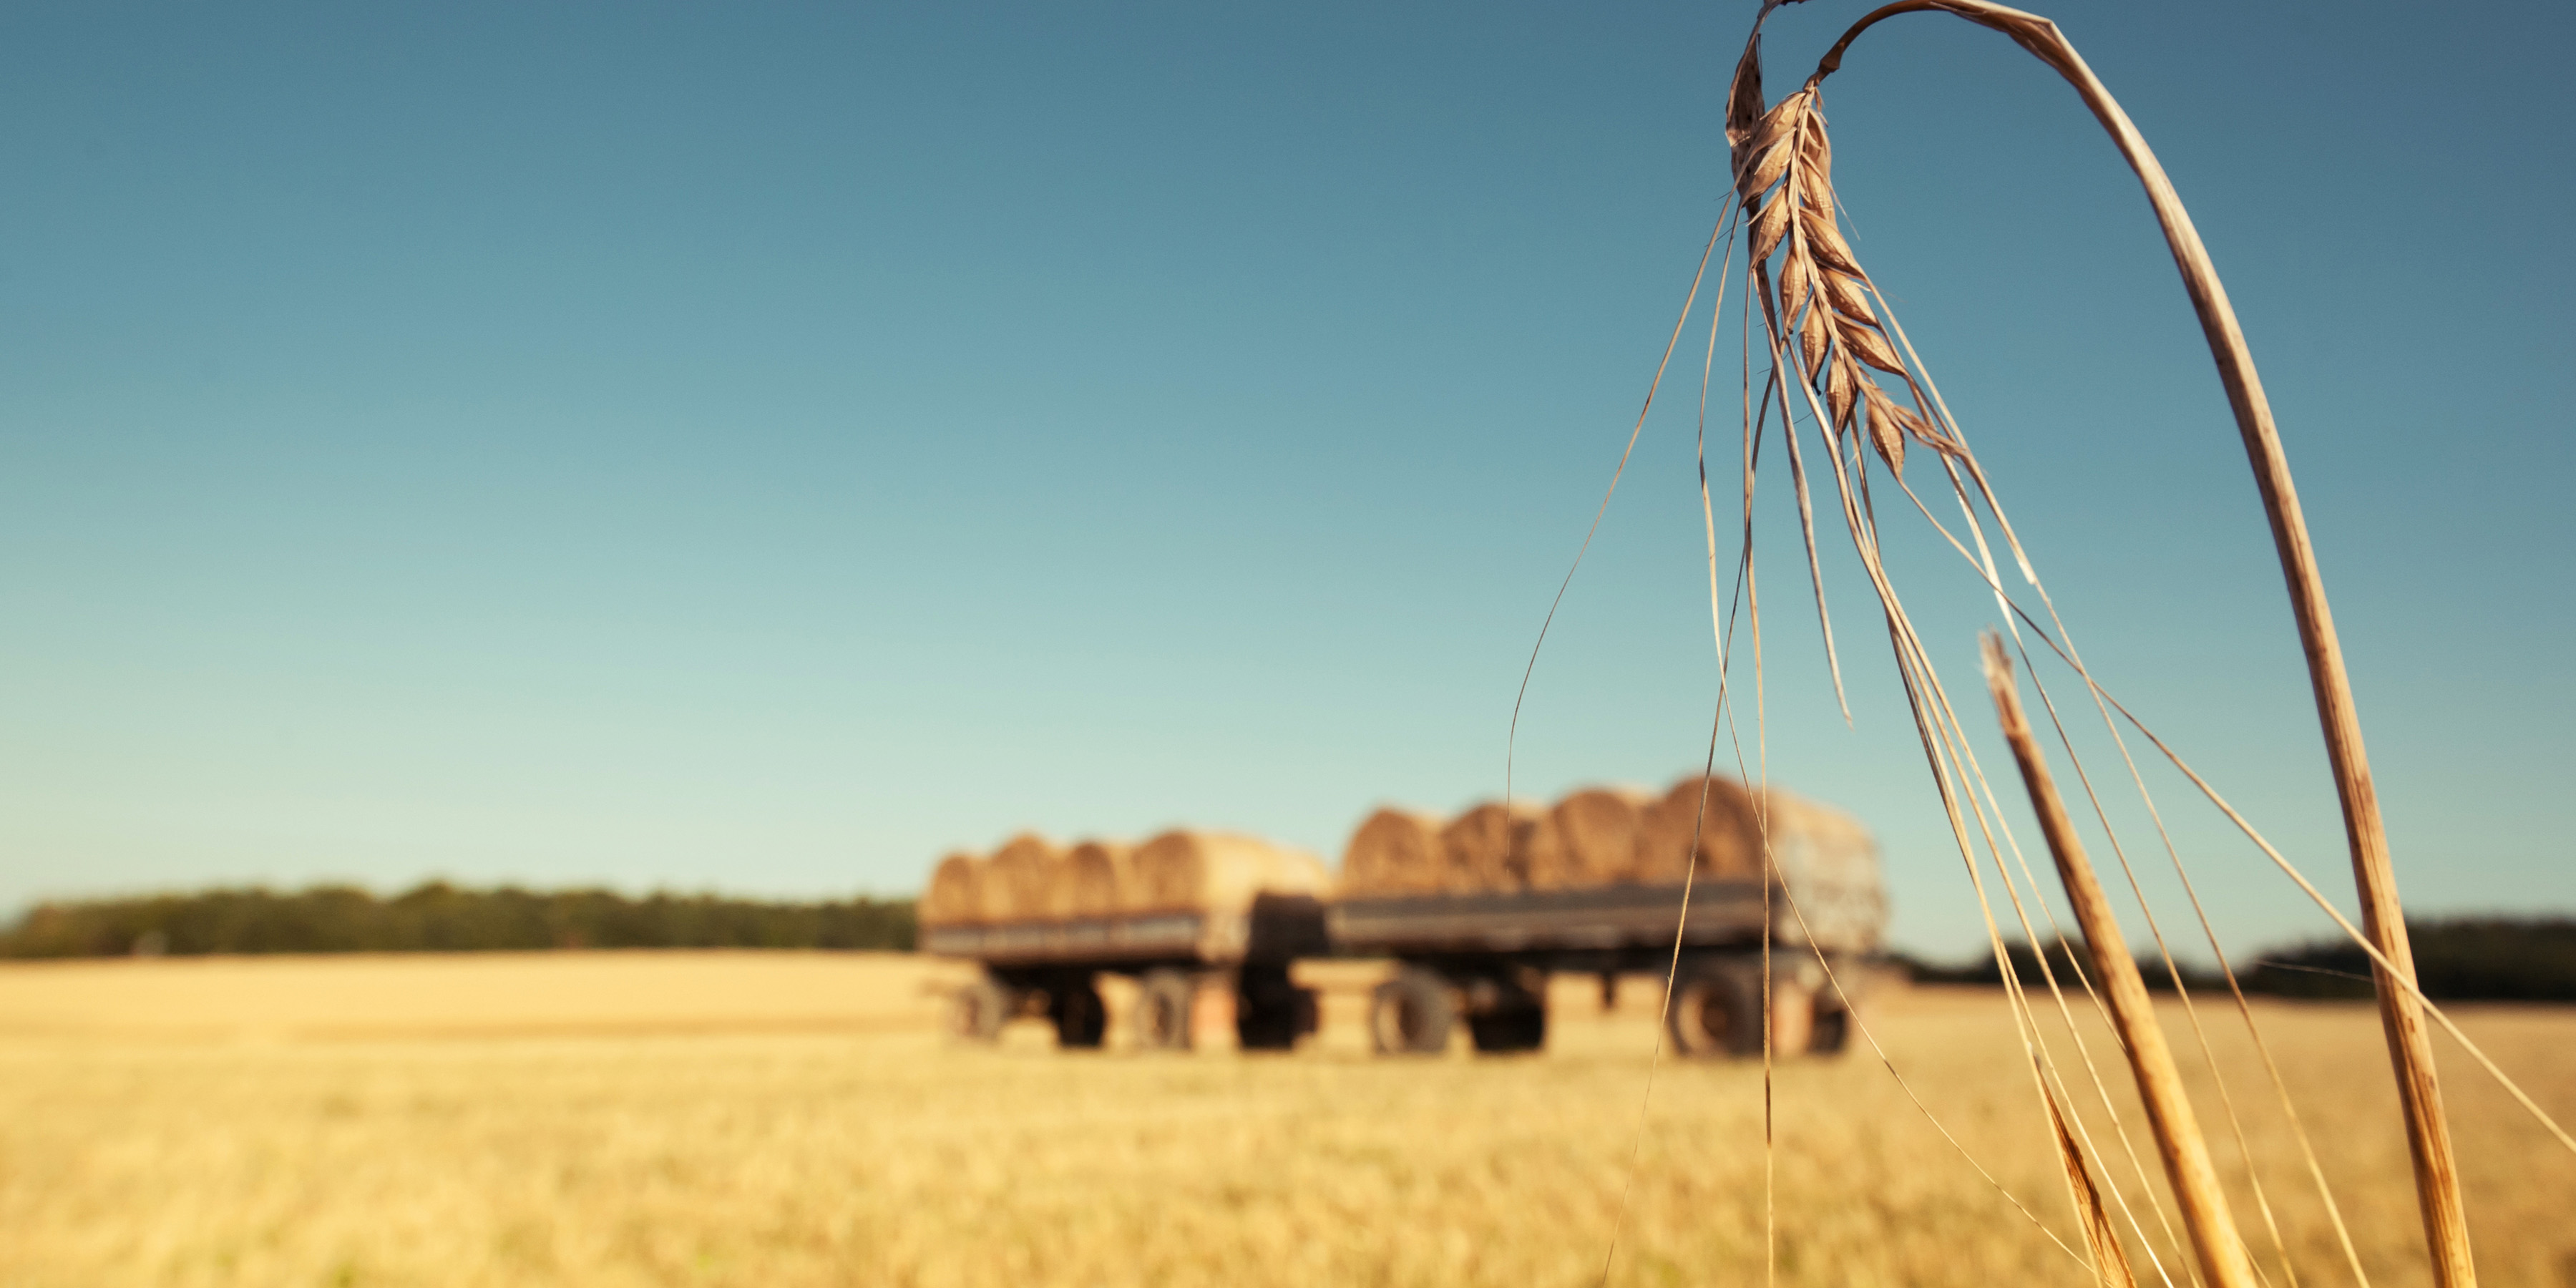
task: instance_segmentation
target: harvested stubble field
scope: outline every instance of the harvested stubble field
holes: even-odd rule
[[[1056,1055],[1036,1025],[1019,1025],[999,1049],[960,1049],[938,1035],[935,989],[954,969],[903,956],[725,953],[600,954],[123,962],[0,967],[0,1282],[28,1288],[138,1284],[660,1285],[1585,1284],[1596,1282],[1628,1169],[1652,1035],[1653,990],[1633,984],[1605,1016],[1588,981],[1560,984],[1550,1051],[1530,1058],[1382,1061],[1366,1055],[1358,1015],[1373,968],[1337,964],[1312,973],[1329,991],[1322,1039],[1294,1056],[1241,1057],[1217,1043],[1193,1056]],[[1780,1278],[1785,1284],[2080,1284],[2086,1277],[1974,1176],[1863,1048],[1848,1058],[1784,1064],[1779,1081]],[[1614,1283],[1760,1283],[1762,1209],[1759,1066],[1663,1065]],[[2367,1007],[2265,1004],[2262,1013],[2339,1188],[2374,1284],[2421,1284],[2420,1242],[2377,1021]],[[1994,993],[1922,990],[1881,995],[1870,1021],[1922,1096],[1969,1148],[2061,1234],[2070,1223],[2004,1004]],[[2576,1284],[2576,1163],[2457,1059],[2446,1068],[2485,1283]],[[2222,1046],[2305,1283],[2349,1282],[2241,1039]],[[2561,1117],[2576,1116],[2576,1013],[2480,1008],[2466,1024]],[[2238,1160],[2205,1085],[2199,1091],[2223,1168]],[[2260,1217],[2239,1207],[2267,1260]]]

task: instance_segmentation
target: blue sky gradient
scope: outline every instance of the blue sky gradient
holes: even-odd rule
[[[1328,853],[1381,800],[1445,810],[1501,792],[1506,722],[1533,634],[1614,465],[1726,188],[1721,96],[1753,6],[718,8],[680,5],[17,8],[0,23],[0,663],[0,911],[46,897],[239,882],[504,880],[812,895],[913,889],[938,853],[1017,830],[1136,836],[1176,822],[1260,831]],[[2425,912],[2576,907],[2560,806],[2571,756],[2568,286],[2576,96],[2553,62],[2576,30],[2562,7],[2085,5],[2051,11],[2155,144],[2211,246],[2263,366],[2334,595],[2411,906]],[[1923,15],[1867,35],[1826,91],[1856,243],[1944,385],[2099,672],[2335,891],[2350,885],[2279,569],[2208,357],[2136,184],[2068,88],[2005,39]],[[1673,377],[1535,674],[1514,772],[1528,795],[1599,781],[1665,783],[1700,759],[1714,687],[1691,448],[1697,361]],[[1828,558],[1856,721],[1835,713],[1775,476],[1762,525],[1769,750],[1775,778],[1858,811],[1887,844],[1901,943],[1950,954],[1981,934],[1853,561]],[[2154,779],[2226,936],[2245,945],[2316,933],[2325,923],[2216,821]],[[1976,719],[1973,634],[1995,611],[1927,532],[1890,526],[1917,615]],[[1814,4],[1773,20],[1772,90],[1790,88],[1859,7]]]

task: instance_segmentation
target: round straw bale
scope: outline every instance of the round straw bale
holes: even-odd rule
[[[1524,802],[1481,802],[1452,820],[1439,834],[1443,861],[1443,889],[1458,892],[1518,890],[1524,882],[1522,867],[1528,837],[1542,816],[1538,807]]]
[[[1876,886],[1879,881],[1879,860],[1873,835],[1857,819],[1841,810],[1773,788],[1765,796],[1772,854],[1784,880],[1827,886]]]
[[[1886,922],[1886,901],[1876,843],[1864,826],[1842,811],[1774,789],[1767,796],[1771,852],[1780,880],[1795,900],[1796,916],[1783,930],[1844,951],[1863,952],[1877,948]]]
[[[1062,852],[1052,843],[1032,833],[1022,833],[1009,839],[986,861],[981,886],[981,900],[986,921],[1022,920],[1049,916],[1052,900],[1051,891]]]
[[[955,852],[943,857],[935,869],[920,904],[920,921],[927,926],[977,921],[982,916],[979,862],[970,854]]]
[[[1391,808],[1380,808],[1361,823],[1346,846],[1341,867],[1340,888],[1345,895],[1366,896],[1430,892],[1443,888],[1444,851],[1439,838],[1441,821],[1433,817]]]
[[[1551,809],[1548,816],[1554,847],[1550,849],[1534,836],[1527,870],[1531,887],[1542,889],[1574,888],[1629,880],[1636,866],[1639,832],[1645,811],[1653,798],[1644,792],[1625,788],[1588,788],[1568,794]]]
[[[1545,809],[1537,812],[1516,834],[1513,864],[1526,888],[1562,888],[1562,877],[1569,867],[1564,836],[1553,809]],[[1542,885],[1543,880],[1555,883]]]
[[[1635,851],[1634,879],[1649,883],[1682,882],[1690,865],[1695,831],[1697,835],[1696,870],[1699,877],[1752,877],[1759,872],[1759,839],[1755,826],[1753,797],[1741,784],[1725,777],[1687,777],[1644,810]]]
[[[1129,912],[1230,910],[1248,907],[1256,895],[1266,893],[1327,894],[1330,879],[1321,861],[1311,855],[1238,834],[1177,830],[1158,835],[1137,848],[1129,857],[1122,901]]]
[[[1077,843],[1064,856],[1057,868],[1051,887],[1050,915],[1060,918],[1095,918],[1113,915],[1120,908],[1123,870],[1131,847],[1094,840]]]

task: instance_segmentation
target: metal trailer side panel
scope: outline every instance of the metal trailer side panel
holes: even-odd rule
[[[1361,898],[1341,901],[1327,908],[1327,924],[1335,949],[1347,953],[1388,955],[1614,949],[1672,942],[1682,895],[1682,886],[1612,885],[1584,889]],[[1696,884],[1683,937],[1689,943],[1731,941],[1759,935],[1761,924],[1760,884],[1752,881],[1709,881]]]
[[[1083,962],[1155,961],[1176,959],[1227,960],[1223,950],[1232,945],[1236,959],[1248,937],[1244,913],[1228,917],[1191,911],[1075,920],[943,925],[922,930],[921,950],[934,955],[1012,966]]]
[[[1354,955],[1420,956],[1545,951],[1604,951],[1673,945],[1685,887],[1674,885],[1616,885],[1577,889],[1348,899],[1326,908],[1328,934],[1336,951]],[[1802,882],[1798,908],[1818,947],[1835,952],[1866,953],[1876,951],[1885,918],[1884,899],[1874,882]],[[1742,944],[1759,939],[1763,924],[1762,883],[1756,879],[1698,881],[1690,889],[1688,918],[1678,926],[1685,946]],[[1775,942],[1804,944],[1799,918],[1775,890],[1772,929]]]
[[[1226,967],[1250,961],[1284,962],[1298,956],[1320,955],[1328,951],[1322,904],[1312,896],[1263,893],[1244,908],[1228,910],[1178,910],[1078,919],[971,924],[955,923],[923,928],[919,942],[924,953],[973,960],[1000,967],[1054,966],[1102,969],[1179,961]]]

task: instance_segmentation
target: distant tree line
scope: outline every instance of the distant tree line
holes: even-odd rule
[[[153,955],[651,948],[912,949],[916,938],[915,904],[909,899],[777,902],[659,892],[635,899],[604,889],[533,891],[510,886],[477,890],[432,881],[387,899],[355,886],[323,885],[286,893],[254,888],[40,904],[0,932],[0,957],[35,958]]]
[[[2419,987],[2435,1000],[2576,1002],[2576,918],[2462,918],[2408,922]],[[2238,981],[2247,992],[2299,998],[2366,999],[2374,995],[2368,954],[2339,936],[2262,953],[2238,962]],[[2001,973],[1990,953],[1963,963],[1941,965],[1899,955],[1897,961],[1916,982],[2000,985]],[[2044,987],[2040,952],[2024,941],[2009,941],[2005,951],[2019,981],[2032,987]],[[2045,953],[2062,986],[2076,988],[2069,961],[2081,961],[2089,975],[2091,959],[2075,945],[2057,940]],[[2142,979],[2152,991],[2171,992],[2172,980],[2161,958],[2150,955],[2138,958]],[[2194,991],[2225,988],[2224,975],[2183,962],[2184,985]]]

